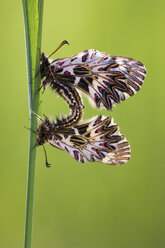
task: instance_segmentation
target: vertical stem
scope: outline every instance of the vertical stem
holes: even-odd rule
[[[40,58],[41,44],[42,28],[43,8],[44,0],[22,0],[24,17],[25,30],[26,48],[27,66],[28,82],[29,100],[30,122],[30,126],[31,130],[36,130],[37,124],[37,120],[33,113],[33,112],[38,113],[39,105],[40,101],[39,98],[39,94],[36,94],[40,86],[40,75],[35,77],[40,68]],[[27,191],[26,210],[25,229],[25,233],[24,248],[32,248],[32,237],[33,215],[34,196],[35,174],[36,150],[34,147],[36,142],[36,135],[30,130],[29,149],[28,174],[27,185]]]
[[[32,132],[30,132],[29,147],[29,160],[28,173],[27,190],[26,209],[25,229],[24,246],[26,248],[31,248],[32,242],[32,235],[33,217],[33,213],[34,197],[34,193],[35,175],[35,171],[36,153],[36,149],[31,150],[31,149],[34,145],[34,139],[36,139],[36,138]],[[31,117],[31,126],[33,126],[35,121],[33,115]]]

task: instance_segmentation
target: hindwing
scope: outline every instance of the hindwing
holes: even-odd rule
[[[58,132],[54,133],[48,141],[50,144],[68,153],[78,161],[83,163],[88,161],[95,162],[95,161],[100,162],[107,164],[122,164],[127,162],[130,157],[130,147],[129,143],[124,136],[120,134],[118,125],[113,123],[113,118],[109,117],[99,116],[91,120],[71,128],[72,132],[68,133],[63,131],[64,132]]]

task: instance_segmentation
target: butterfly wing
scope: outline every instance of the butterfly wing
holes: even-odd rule
[[[86,161],[96,162],[94,161],[101,162],[107,164],[122,164],[127,162],[130,157],[130,147],[129,143],[124,136],[120,134],[118,125],[114,124],[111,117],[98,116],[93,119],[89,121],[76,126],[72,128],[72,134],[67,132],[63,133],[58,132],[57,131],[58,135],[55,134],[49,142],[52,145],[58,148],[67,152],[79,162],[88,162]]]
[[[65,58],[56,60],[51,63],[52,70],[54,70],[55,76],[58,82],[65,82],[69,85],[76,87],[82,91],[92,99],[95,103],[97,107],[103,106],[107,109],[111,109],[116,103],[120,102],[133,95],[140,89],[142,85],[146,75],[146,70],[143,64],[136,60],[127,57],[117,56],[111,56],[105,53],[102,53],[96,50],[86,50],[72,57]]]

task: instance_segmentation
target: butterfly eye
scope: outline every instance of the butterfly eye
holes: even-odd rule
[[[45,56],[43,52],[41,55],[40,61],[41,65],[44,61]]]
[[[43,61],[45,65],[49,65],[49,62],[47,57],[45,55],[43,58]]]

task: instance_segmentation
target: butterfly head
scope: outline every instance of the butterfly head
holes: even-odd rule
[[[48,118],[44,118],[46,119],[41,123],[38,126],[37,131],[38,135],[37,142],[37,146],[44,145],[42,144],[46,143],[51,139],[52,135],[52,131],[54,130],[53,127],[54,126],[50,121]]]
[[[49,75],[50,73],[50,63],[48,57],[43,53],[42,53],[40,61],[40,67],[41,79]]]
[[[68,44],[69,45],[68,41],[64,40],[49,56],[47,56],[43,53],[41,54],[40,65],[41,79],[43,79],[43,78],[48,76],[49,74],[50,76],[50,63],[49,58],[61,48],[64,44]]]

